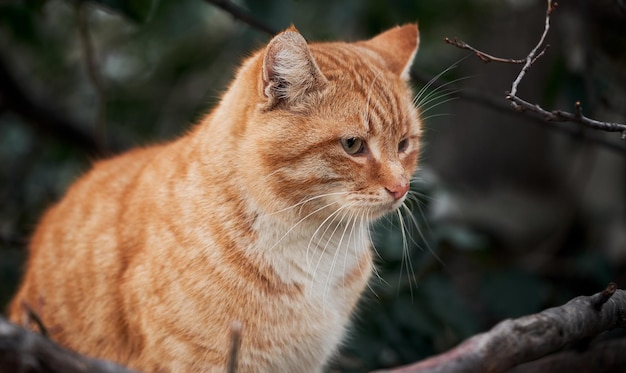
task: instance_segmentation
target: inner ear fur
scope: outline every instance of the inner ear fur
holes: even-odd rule
[[[282,102],[288,106],[304,103],[312,92],[323,88],[328,82],[319,68],[313,57],[305,39],[293,26],[274,37],[269,43],[265,50],[262,68],[262,94],[268,99],[270,107]]]

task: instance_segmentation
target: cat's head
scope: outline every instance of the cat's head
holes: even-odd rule
[[[344,216],[368,220],[376,218],[399,207],[406,198],[411,178],[416,168],[420,142],[420,122],[408,83],[409,69],[417,49],[419,39],[417,25],[411,24],[391,29],[369,40],[355,43],[314,43],[309,45],[294,27],[273,38],[257,58],[253,74],[256,78],[256,105],[248,120],[242,139],[246,154],[246,177],[253,186],[249,192],[266,212],[290,211],[315,220],[336,214],[338,219]]]

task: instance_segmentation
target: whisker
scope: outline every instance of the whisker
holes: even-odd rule
[[[382,258],[382,257],[379,252],[374,243],[374,241],[371,234],[373,232],[369,229],[367,229],[367,233],[371,248],[376,257],[380,259]],[[382,283],[388,286],[389,284],[380,274],[377,268],[374,266],[372,271],[374,276]],[[368,212],[368,220],[371,216],[371,212]],[[368,284],[368,286],[373,293],[374,291]]]
[[[441,97],[452,94],[456,93],[462,90],[452,85],[460,82],[475,77],[473,76],[464,76],[466,77],[461,77],[447,81],[437,86],[431,91],[424,95],[416,96],[413,101],[416,106],[420,107],[431,97],[436,94],[440,94]],[[439,79],[437,76],[430,80],[433,82]]]
[[[331,277],[334,272],[338,255],[340,251],[342,243],[348,228],[353,217],[353,212],[347,211],[350,213],[350,217],[347,220],[344,228],[338,243],[336,246],[337,248],[334,254],[329,273],[328,272],[326,281],[323,293],[323,300],[325,300],[330,282]],[[343,222],[345,217],[345,213],[340,220]],[[345,265],[344,270],[345,272]],[[334,237],[334,231],[333,234]]]
[[[424,115],[426,113],[439,106],[444,104],[455,100],[459,98],[455,97],[452,97],[441,101],[439,101],[434,104],[433,104],[427,108],[424,109],[420,111],[420,115]]]
[[[404,226],[403,221],[401,214],[400,209],[399,209],[394,212],[397,214],[398,218],[398,222],[400,226],[400,230],[402,239],[402,257],[400,265],[400,270],[399,279],[401,279],[405,263],[404,259],[404,255],[406,243],[406,238]],[[397,286],[396,293],[396,295],[399,295],[400,287],[401,286]],[[407,277],[409,271],[407,267]],[[411,296],[412,294],[412,289],[410,289],[411,291]]]
[[[411,220],[419,236],[421,241],[426,247],[426,248],[435,259],[441,264],[445,266],[445,264],[442,260],[430,246],[420,225],[414,215],[410,213]],[[416,207],[420,214],[423,218],[422,220],[426,226],[426,229],[431,230],[429,226],[420,202],[419,200],[415,200]],[[423,251],[425,249],[415,241],[413,241],[417,248]]]
[[[341,207],[323,221],[313,234],[307,246],[307,252],[306,256],[308,256],[309,249],[314,238],[322,227],[327,223],[329,224],[322,233],[320,238],[320,242],[326,236],[328,231],[335,221],[341,212],[342,212],[357,204],[353,202]],[[315,277],[320,264],[323,257],[335,233],[339,226],[339,224],[337,224],[334,229],[330,236],[331,237],[326,238],[326,242],[321,252],[315,268],[313,272],[313,278]],[[339,220],[340,222],[345,216],[345,212]],[[328,221],[332,218],[332,220]]]
[[[310,213],[291,226],[292,227],[286,231],[274,244],[269,248],[270,250],[274,248],[291,232],[301,223],[305,220],[311,216],[324,209],[338,202],[331,202],[321,207]]]
[[[462,90],[458,89],[455,90],[449,90],[437,91],[432,93],[431,97],[428,98],[417,104],[416,103],[417,107],[421,109],[421,111],[427,110],[427,109],[431,103],[436,103],[445,98],[457,98],[455,94]]]
[[[411,212],[406,205],[402,204],[400,209],[398,209],[398,216],[400,220],[401,227],[403,240],[402,257],[402,262],[406,261],[407,275],[409,287],[409,291],[413,302],[414,296],[411,278],[415,281],[417,287],[417,281],[415,272],[411,258],[411,254],[409,250],[409,243],[406,238],[408,234],[410,240],[415,244],[416,244],[413,238],[409,233],[407,227],[404,222],[404,218],[401,210],[405,210],[410,218],[414,219]],[[415,219],[413,223],[417,223]]]
[[[458,64],[468,57],[466,56],[456,61],[439,73],[432,78],[419,90],[414,99],[414,103],[417,103],[432,85],[444,75],[448,72],[458,67]]]
[[[380,257],[380,256],[375,246],[371,236],[371,230],[369,226],[366,222],[366,227],[361,227],[365,229],[370,248],[376,256]],[[379,281],[386,284],[385,280],[381,276],[378,270],[373,263],[371,271],[373,276]],[[372,286],[372,281],[367,281],[366,286],[377,299],[380,299],[380,296],[376,292]],[[365,222],[369,221],[370,216],[370,212],[363,212],[366,219],[363,221]]]
[[[411,199],[414,197],[417,199],[418,197],[421,198],[431,201],[432,201],[436,200],[432,196],[419,191],[411,190],[408,191],[407,199]],[[416,202],[420,202],[417,200],[416,200]]]
[[[293,205],[273,212],[265,214],[265,216],[271,216],[279,213],[284,212],[299,206],[303,206],[305,204],[314,200],[334,195],[341,195],[350,193],[346,191],[345,191],[343,192],[339,192],[327,193],[311,197],[303,200]]]
[[[321,228],[332,218],[331,225],[339,213],[350,205],[346,205],[348,206],[343,206],[336,210],[323,220],[318,227],[314,232],[311,237],[308,243],[305,256],[305,260],[307,261],[307,268],[310,268],[309,254],[309,250],[314,239],[317,235]],[[327,227],[322,234],[319,241],[321,241],[330,227]],[[317,270],[317,265],[313,276],[314,278]],[[321,255],[320,258],[321,261]],[[319,266],[319,260],[318,263]]]

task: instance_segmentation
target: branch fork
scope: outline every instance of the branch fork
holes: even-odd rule
[[[582,105],[580,101],[575,101],[575,109],[574,113],[558,110],[549,111],[542,108],[539,105],[530,103],[520,98],[517,94],[519,85],[532,65],[547,52],[551,45],[545,43],[546,38],[550,29],[550,17],[554,11],[559,7],[557,1],[547,0],[547,5],[544,29],[540,38],[536,45],[524,59],[514,59],[497,57],[481,51],[460,40],[455,37],[454,39],[444,38],[445,42],[458,48],[472,51],[479,59],[486,63],[495,62],[517,64],[523,64],[522,68],[506,94],[505,99],[509,101],[513,110],[521,112],[532,112],[542,117],[545,121],[562,122],[570,122],[579,123],[591,128],[597,129],[610,132],[621,132],[621,139],[626,141],[626,124],[598,121],[584,116],[582,110]]]

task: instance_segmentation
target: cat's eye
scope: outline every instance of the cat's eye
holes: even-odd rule
[[[340,140],[341,143],[345,151],[350,155],[357,155],[363,153],[365,149],[365,144],[364,140],[356,137],[350,138],[344,138]]]
[[[408,139],[403,139],[403,140],[399,142],[398,147],[398,152],[403,152],[406,150],[407,150],[409,143]]]

